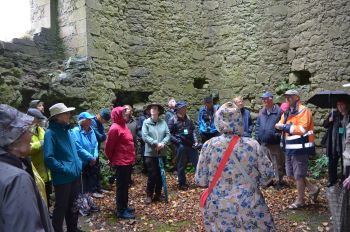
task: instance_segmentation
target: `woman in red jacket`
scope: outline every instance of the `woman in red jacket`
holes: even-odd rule
[[[130,181],[131,175],[132,166],[135,161],[135,152],[134,148],[133,137],[131,133],[126,124],[126,108],[122,107],[117,107],[112,110],[111,116],[113,123],[109,130],[105,147],[105,153],[109,160],[112,166],[114,166],[116,170],[117,187],[116,188],[116,214],[117,218],[128,219],[134,219],[135,217],[134,213],[135,209],[128,207],[128,186]]]

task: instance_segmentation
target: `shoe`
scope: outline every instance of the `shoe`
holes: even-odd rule
[[[311,202],[314,203],[316,203],[318,196],[320,192],[320,187],[317,187],[317,190],[313,193],[311,193],[309,194]]]
[[[180,185],[179,188],[179,190],[184,191],[188,190],[189,186],[186,184],[182,185]]]
[[[101,194],[108,193],[110,192],[104,189],[100,189],[96,191],[98,192],[97,193]]]
[[[92,197],[97,198],[103,198],[104,196],[105,195],[95,192],[97,193],[93,193],[92,196]]]
[[[126,210],[127,211],[130,213],[134,213],[135,212],[135,208],[129,207],[127,207]]]
[[[273,186],[275,190],[282,190],[284,187],[282,183],[278,182],[275,184],[273,185],[275,186]]]
[[[292,204],[288,206],[288,209],[294,210],[303,208],[304,206],[305,208],[305,204],[303,203],[294,202],[293,204],[292,202]]]
[[[147,196],[145,202],[145,204],[151,204],[152,202],[152,197],[151,196]]]
[[[117,212],[116,217],[122,219],[135,219],[135,215],[133,213],[129,212],[126,210],[122,211],[124,212]]]
[[[153,198],[153,201],[157,202],[161,202],[165,201],[164,197],[160,194],[156,194]]]
[[[99,207],[92,205],[94,206],[90,206],[90,212],[99,212],[100,211]]]

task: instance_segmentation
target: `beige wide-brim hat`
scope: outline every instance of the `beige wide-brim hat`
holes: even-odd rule
[[[76,110],[75,109],[75,107],[68,107],[63,103],[58,103],[53,105],[49,108],[50,114],[50,118],[54,117],[53,116],[68,112]]]

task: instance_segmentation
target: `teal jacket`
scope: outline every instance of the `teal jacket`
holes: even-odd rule
[[[74,136],[79,157],[81,158],[84,167],[89,164],[89,162],[95,158],[96,160],[98,157],[98,142],[94,131],[91,127],[89,132],[87,134],[84,130],[80,125],[78,125],[72,129],[72,133]]]
[[[152,157],[163,156],[165,155],[165,149],[161,149],[163,150],[158,154],[155,148],[158,143],[161,143],[165,145],[169,142],[170,138],[170,133],[166,122],[162,119],[158,119],[158,121],[154,122],[150,117],[143,122],[142,131],[142,139],[144,140],[145,144],[145,151],[144,156]]]
[[[69,125],[65,125],[54,121],[50,121],[48,129],[45,133],[44,140],[44,159],[45,163],[51,172],[52,180],[53,185],[57,185],[69,183],[74,181],[80,177],[82,169],[82,163],[77,153],[77,149],[73,135],[69,127]]]

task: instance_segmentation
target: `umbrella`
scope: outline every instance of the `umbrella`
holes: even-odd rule
[[[165,202],[168,202],[168,194],[166,180],[166,175],[164,167],[164,165],[163,161],[161,157],[159,157],[158,160],[159,160],[159,164],[162,180],[163,187],[165,199]]]
[[[326,90],[317,93],[309,99],[308,98],[307,103],[309,103],[321,108],[332,108],[336,107],[336,105],[337,101],[342,100],[346,102],[350,102],[350,96],[347,92],[340,90]]]

